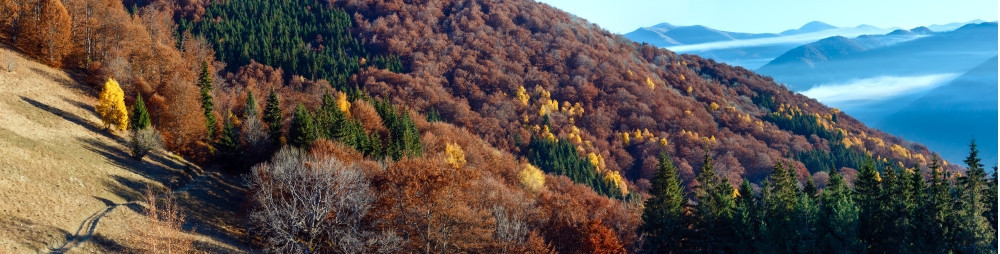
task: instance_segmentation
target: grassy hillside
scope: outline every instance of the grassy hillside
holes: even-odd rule
[[[241,231],[233,211],[242,190],[210,172],[206,172],[170,153],[158,150],[141,162],[129,157],[125,146],[126,138],[124,132],[112,133],[101,129],[100,119],[93,110],[96,100],[90,88],[79,85],[70,75],[25,58],[4,46],[0,52],[6,62],[12,60],[18,63],[13,71],[0,70],[0,130],[0,205],[0,253],[64,252],[101,253],[129,251],[135,247],[127,238],[145,227],[144,210],[149,205],[141,202],[140,196],[147,186],[161,192],[169,190],[176,195],[188,220],[182,228],[195,232],[180,234],[194,242],[197,249],[214,252],[240,252],[243,247],[239,242]]]

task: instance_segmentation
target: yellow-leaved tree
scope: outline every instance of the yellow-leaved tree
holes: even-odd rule
[[[126,130],[129,121],[127,109],[124,102],[124,93],[117,82],[109,77],[109,80],[104,84],[103,89],[99,96],[99,101],[96,110],[101,117],[105,128],[116,127],[121,130]]]
[[[464,166],[466,162],[464,152],[459,145],[452,143],[447,143],[445,151],[446,159],[446,163],[450,165],[455,168],[460,168]]]
[[[545,179],[544,174],[540,169],[528,163],[522,163],[522,169],[519,174],[519,180],[522,186],[527,190],[533,193],[536,193],[541,190],[544,186]]]
[[[350,110],[351,103],[348,101],[346,93],[342,92],[337,92],[336,95],[336,103],[338,107],[347,117],[351,117]]]

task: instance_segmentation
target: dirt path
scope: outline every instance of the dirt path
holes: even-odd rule
[[[90,240],[96,231],[101,218],[120,206],[141,205],[136,201],[131,201],[124,203],[114,203],[106,199],[102,199],[108,206],[103,210],[97,211],[83,221],[74,234],[67,239],[62,245],[56,248],[50,249],[49,253],[65,253],[74,248]],[[176,195],[180,193],[186,193],[195,186],[206,183],[207,175],[201,174],[183,186],[171,191],[169,195]],[[157,198],[165,197],[165,194],[161,194]]]

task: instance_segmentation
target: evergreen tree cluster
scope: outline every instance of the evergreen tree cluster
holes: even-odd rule
[[[795,134],[802,135],[808,137],[814,134],[823,139],[832,140],[836,137],[833,132],[826,130],[823,126],[819,124],[818,117],[814,115],[804,114],[798,111],[794,111],[789,114],[792,117],[787,117],[787,116],[777,112],[765,115],[762,119],[773,123],[783,130],[788,130]]]
[[[621,191],[612,183],[602,178],[596,170],[594,165],[578,154],[575,146],[569,141],[564,139],[552,140],[533,136],[529,142],[526,157],[528,161],[537,166],[547,173],[566,176],[576,183],[587,185],[600,194],[608,197],[621,199],[626,198],[622,196]]]
[[[830,150],[816,149],[795,154],[795,160],[802,162],[811,173],[822,171],[829,171],[833,169],[839,169],[844,167],[857,169],[864,165],[867,155],[861,151],[847,147],[841,142],[839,137],[832,141],[829,146]],[[882,161],[873,161],[875,168],[885,168],[888,164]]]
[[[422,148],[419,140],[420,134],[408,113],[404,110],[400,110],[393,106],[387,98],[382,100],[377,100],[373,102],[374,107],[382,119],[383,125],[389,129],[389,135],[386,150],[387,155],[395,160],[405,157],[419,157],[422,153]]]
[[[422,155],[423,149],[420,139],[420,134],[413,121],[405,110],[394,107],[386,100],[373,100],[369,98],[362,98],[373,105],[382,118],[383,124],[389,131],[388,135],[383,139],[377,132],[367,133],[360,120],[348,117],[337,105],[333,95],[329,93],[324,95],[322,105],[314,111],[310,110],[302,104],[297,105],[293,113],[288,132],[287,140],[282,136],[281,127],[280,106],[277,99],[269,99],[278,97],[272,92],[265,107],[264,122],[269,126],[273,140],[286,140],[292,145],[300,147],[308,147],[316,140],[322,138],[341,142],[348,146],[352,147],[366,156],[375,159],[390,158],[394,160],[399,160],[405,157],[418,157]]]
[[[203,36],[215,46],[216,58],[235,68],[246,65],[253,61],[270,66],[280,67],[288,74],[297,74],[313,79],[326,79],[337,89],[345,90],[348,77],[359,70],[364,63],[361,58],[369,57],[372,65],[395,72],[403,72],[403,66],[398,56],[369,56],[363,44],[348,31],[352,26],[351,15],[342,10],[331,8],[324,1],[308,0],[233,0],[231,1],[214,1],[206,7],[204,16],[198,21],[181,20],[179,26],[182,31],[190,29],[193,34]]]
[[[852,188],[840,173],[834,171],[825,187],[820,191],[810,178],[803,187],[793,168],[779,163],[757,191],[748,180],[736,190],[713,173],[709,155],[690,192],[682,192],[676,169],[669,158],[661,155],[659,168],[651,182],[650,198],[646,201],[642,216],[644,224],[640,227],[646,251],[652,253],[904,253],[996,253],[996,172],[992,178],[986,175],[973,142],[970,146],[970,155],[965,161],[969,168],[964,176],[947,175],[936,159],[928,167],[926,176],[917,166],[911,168],[893,167],[878,169],[870,157],[861,166]]]

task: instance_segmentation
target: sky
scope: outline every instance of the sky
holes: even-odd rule
[[[910,29],[919,26],[969,21],[976,19],[987,21],[997,21],[998,0],[837,0],[612,0],[537,0],[589,20],[613,33],[623,34],[637,29],[665,22],[677,25],[702,25],[725,31],[762,33],[775,33],[798,27],[811,21],[820,21],[839,27],[852,27],[865,24],[886,28],[895,27]]]

